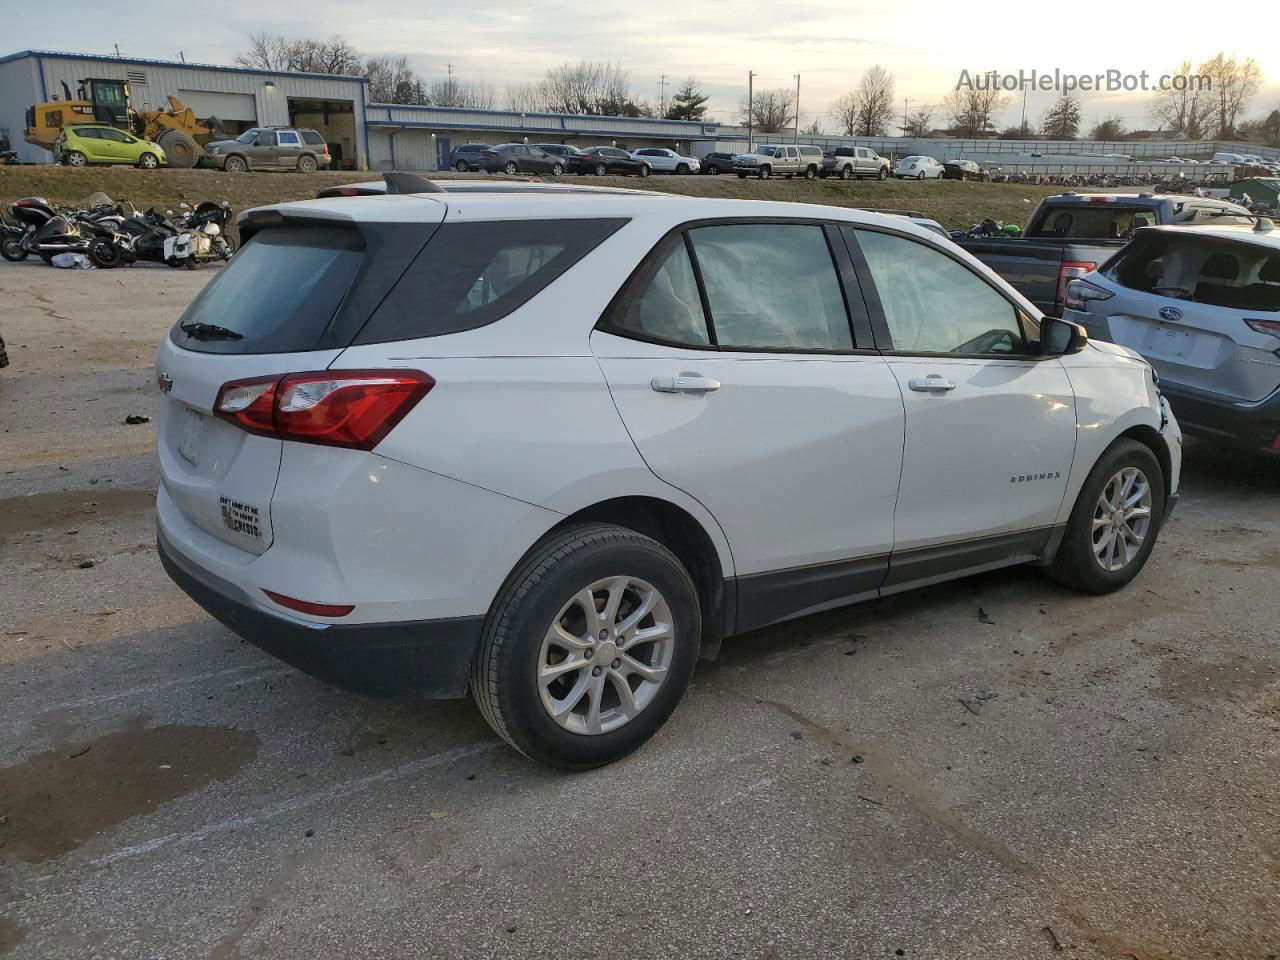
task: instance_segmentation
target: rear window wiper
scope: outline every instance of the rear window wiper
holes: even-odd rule
[[[227,327],[203,322],[193,321],[179,325],[182,332],[193,339],[206,340],[222,339],[227,340],[238,340],[243,339],[244,335]]]

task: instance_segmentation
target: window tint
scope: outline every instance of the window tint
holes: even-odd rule
[[[1069,204],[1049,209],[1029,232],[1030,236],[1087,239],[1123,239],[1140,227],[1154,225],[1156,221],[1156,211],[1152,208],[1125,207],[1104,203]]]
[[[476,328],[495,321],[523,305],[624,224],[622,219],[564,219],[459,223],[441,225],[356,338],[356,344],[434,336]]]
[[[958,262],[920,242],[886,234],[861,230],[855,232],[870,270],[892,340],[893,350],[911,353],[1022,354],[1027,350],[1013,305],[977,275]]]
[[[361,232],[350,229],[303,227],[277,227],[262,230],[250,238],[227,266],[221,269],[183,314],[173,332],[174,339],[187,349],[211,352],[280,352],[312,349],[339,308],[364,257]],[[190,339],[180,331],[182,323],[201,322],[225,327],[244,335],[239,341]]]
[[[305,143],[312,145],[322,145],[325,143],[324,139],[317,131],[302,131],[302,138]]]
[[[700,227],[689,231],[707,295],[716,340],[721,348],[740,349],[765,348],[800,350],[851,350],[852,337],[838,276],[821,226],[800,224],[756,223]]]
[[[72,132],[77,136],[81,138],[92,139],[101,139],[99,130],[92,128],[75,128]]]
[[[279,143],[282,145],[298,145],[299,141],[297,136],[295,133],[287,131],[283,131],[279,133]]]
[[[709,345],[710,339],[695,276],[683,237],[678,236],[668,243],[665,253],[659,254],[657,265],[647,280],[641,280],[639,292],[629,297],[619,313],[612,318],[612,325],[645,337],[692,346]]]
[[[275,131],[264,131],[259,134],[256,142],[260,146],[273,146],[277,145],[277,137]]]

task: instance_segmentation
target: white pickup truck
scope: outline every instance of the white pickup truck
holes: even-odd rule
[[[807,144],[763,145],[755,151],[738,155],[734,159],[734,171],[742,180],[751,175],[763,180],[773,176],[783,176],[790,178],[799,175],[811,180],[818,177],[823,167],[823,156],[821,148]]]

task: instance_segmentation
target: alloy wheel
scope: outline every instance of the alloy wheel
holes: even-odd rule
[[[634,577],[616,576],[594,582],[565,603],[546,631],[537,660],[537,688],[543,707],[556,723],[573,734],[594,735],[608,733],[627,724],[649,706],[667,678],[675,649],[674,618],[665,597],[652,584]]]
[[[1147,476],[1139,468],[1130,466],[1120,470],[1104,486],[1096,504],[1092,524],[1092,543],[1094,556],[1101,569],[1107,572],[1118,572],[1128,566],[1140,552],[1150,529],[1152,506],[1152,488]]]

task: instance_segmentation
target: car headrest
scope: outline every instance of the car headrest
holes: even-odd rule
[[[1239,265],[1237,259],[1234,255],[1223,253],[1214,253],[1207,258],[1200,271],[1201,278],[1208,278],[1230,280],[1236,279],[1239,274]]]

